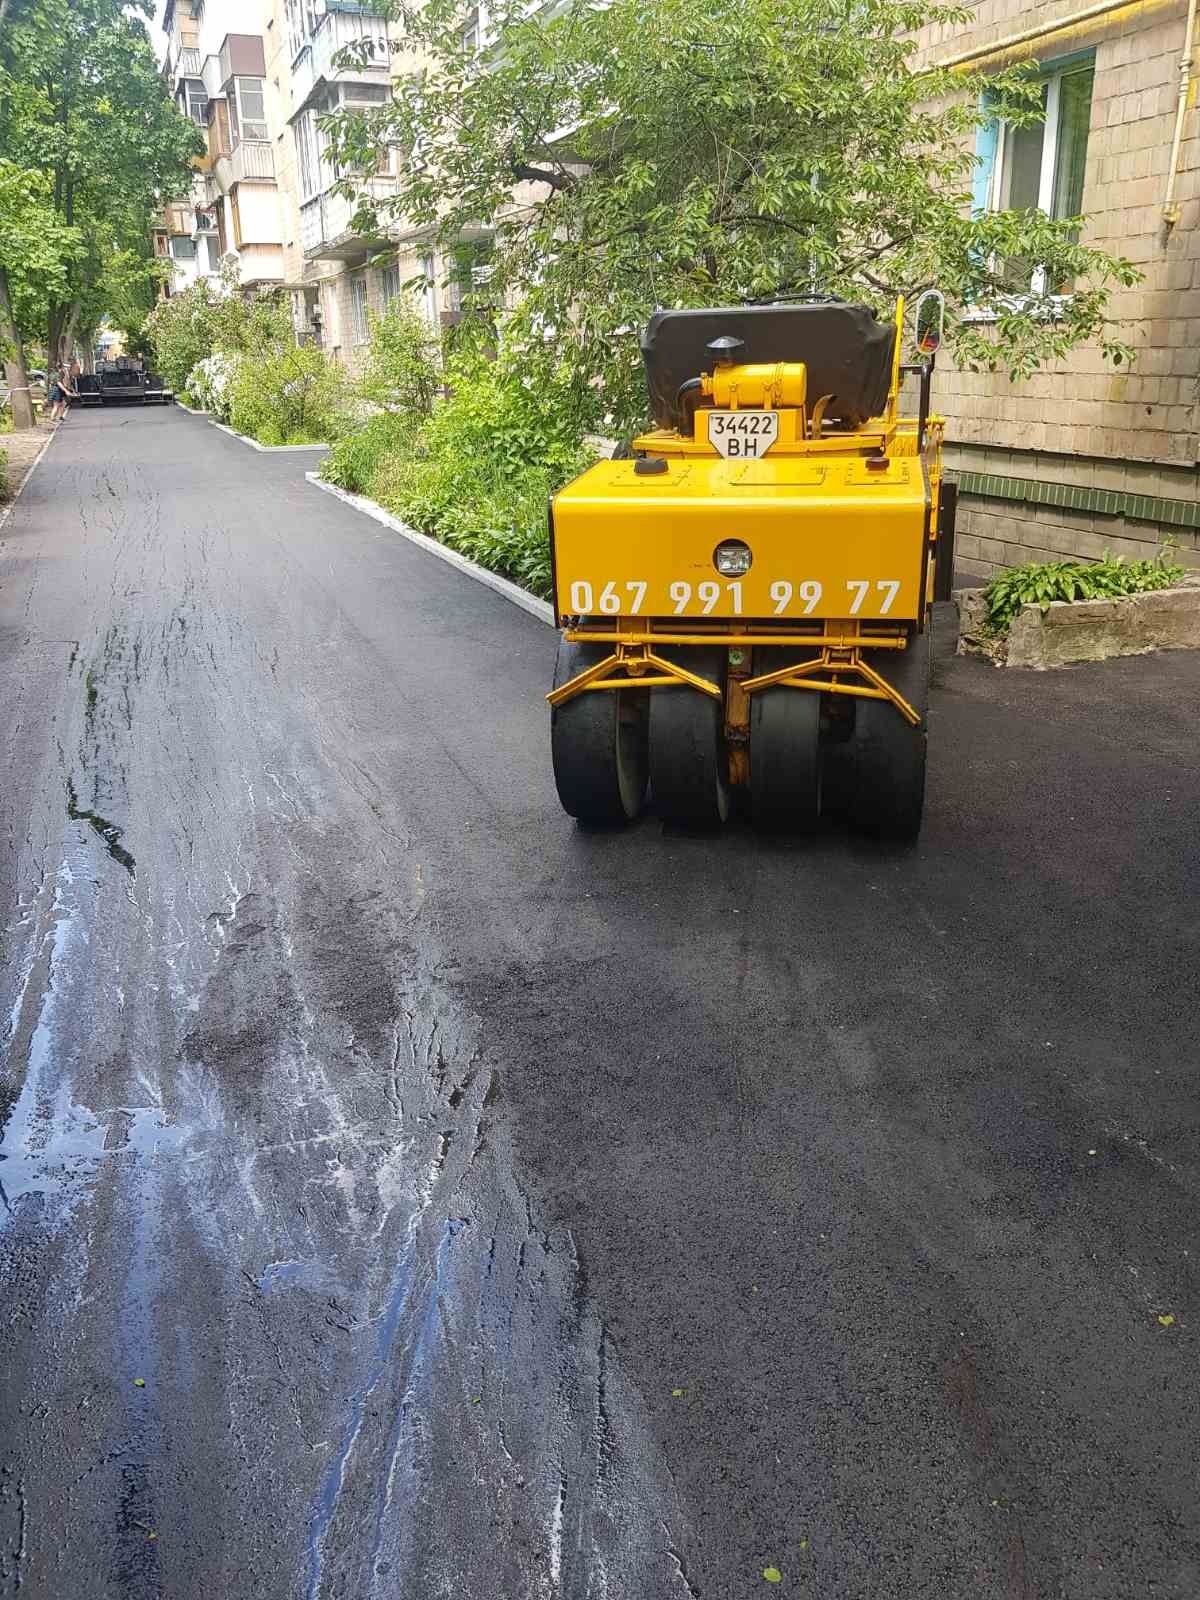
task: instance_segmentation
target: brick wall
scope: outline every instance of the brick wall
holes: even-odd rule
[[[990,476],[1088,488],[1102,475],[1133,485],[1150,500],[1182,498],[1195,504],[1200,487],[1194,468],[1200,449],[1200,110],[1189,104],[1176,189],[1182,216],[1172,230],[1163,224],[1162,203],[1170,158],[1186,12],[1186,0],[1164,0],[1068,29],[1002,59],[1052,60],[1094,49],[1095,72],[1083,203],[1086,241],[1133,260],[1145,276],[1140,286],[1113,294],[1112,313],[1137,355],[1131,371],[1113,370],[1095,347],[1082,349],[1057,368],[1016,386],[1006,379],[955,371],[951,359],[938,367],[935,404],[946,414],[954,464],[977,478]],[[1151,553],[1167,530],[1196,561],[1195,531],[1169,524],[968,495],[961,502],[959,551],[963,567],[985,573],[1024,559],[1100,555],[1105,547],[1133,554]],[[1028,4],[1026,0],[982,0],[970,25],[930,29],[921,41],[923,58],[938,60],[1080,10],[1083,3]]]

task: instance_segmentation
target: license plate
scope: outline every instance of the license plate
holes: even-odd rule
[[[729,411],[709,410],[708,415],[708,440],[722,457],[729,459],[754,459],[764,456],[776,441],[779,434],[779,412],[763,410]]]

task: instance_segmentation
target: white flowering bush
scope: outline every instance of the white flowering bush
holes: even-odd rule
[[[238,377],[239,359],[228,355],[214,354],[197,363],[188,375],[185,391],[190,402],[199,409],[206,410],[223,422],[229,423],[234,389]]]

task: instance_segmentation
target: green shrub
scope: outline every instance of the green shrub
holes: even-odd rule
[[[321,471],[330,481],[366,493],[411,525],[542,596],[550,594],[550,564],[546,520],[547,497],[590,461],[560,397],[526,383],[501,362],[470,354],[449,362],[445,374],[450,390],[419,429],[402,417],[378,418],[334,449]]]
[[[371,418],[360,428],[346,434],[336,442],[321,467],[321,475],[325,480],[352,493],[369,494],[373,480],[385,457],[403,452],[411,442],[413,429],[411,421],[403,415],[384,413]]]
[[[0,502],[7,500],[10,494],[8,480],[8,459],[5,451],[0,450]]]
[[[328,443],[339,430],[339,418],[345,392],[344,378],[332,359],[311,345],[295,346],[289,333],[285,338],[267,340],[248,350],[237,362],[229,387],[229,417],[232,427],[264,444]]]
[[[387,410],[422,418],[431,412],[442,382],[440,338],[416,302],[406,294],[394,299],[381,315],[371,315],[369,348],[359,384],[360,393],[366,400]]]
[[[1167,564],[1168,550],[1164,549],[1154,558],[1129,562],[1107,555],[1098,562],[1069,562],[1029,563],[1000,574],[985,586],[984,595],[988,613],[987,631],[996,636],[1006,636],[1015,617],[1025,604],[1039,604],[1043,611],[1053,602],[1113,598],[1169,587],[1185,576],[1185,568]]]
[[[371,495],[403,520],[499,574],[509,578],[544,598],[550,595],[550,558],[547,527],[547,499],[560,483],[539,466],[527,463],[519,474],[465,472],[448,459],[415,459],[393,456],[384,461],[371,484]]]

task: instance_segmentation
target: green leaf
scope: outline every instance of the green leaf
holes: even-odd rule
[[[769,1566],[763,1569],[762,1575],[766,1582],[773,1584],[779,1584],[782,1580],[782,1572],[777,1567]]]

